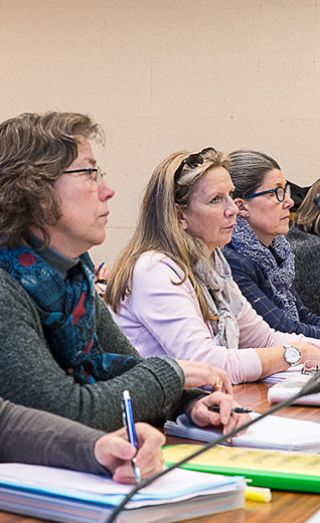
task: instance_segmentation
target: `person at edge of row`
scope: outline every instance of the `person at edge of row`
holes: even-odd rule
[[[42,115],[27,113],[0,123],[0,396],[15,403],[51,412],[108,432],[122,427],[121,399],[123,390],[128,389],[131,395],[135,420],[161,424],[168,417],[187,411],[197,425],[223,424],[226,432],[240,424],[245,416],[232,413],[233,400],[230,379],[225,373],[208,365],[157,358],[143,359],[116,326],[103,300],[94,291],[94,270],[87,253],[88,249],[103,242],[109,213],[108,203],[114,194],[96,163],[90,141],[101,136],[102,130],[88,116],[75,113],[48,112]],[[193,387],[205,385],[215,392],[209,394]],[[220,406],[220,413],[212,412],[207,408],[213,404]]]
[[[232,278],[231,271],[219,247],[230,242],[238,211],[233,199],[234,186],[229,174],[229,161],[226,155],[210,147],[198,153],[177,152],[165,159],[155,170],[146,188],[138,222],[134,235],[108,276],[106,298],[121,329],[143,356],[167,356],[207,362],[228,372],[233,383],[254,381],[276,372],[286,370],[290,365],[320,356],[318,340],[294,334],[286,334],[273,330],[255,311],[245,298]],[[294,343],[295,347],[282,346]]]
[[[231,268],[233,277],[241,291],[256,311],[272,328],[283,332],[301,334],[313,338],[320,339],[320,317],[309,310],[303,303],[294,287],[295,269],[295,260],[290,244],[284,235],[288,234],[290,209],[294,203],[290,196],[290,188],[277,162],[271,157],[259,152],[250,150],[241,150],[230,153],[230,175],[235,188],[233,197],[239,212],[230,243],[222,250]],[[309,271],[308,278],[313,280],[315,275]]]
[[[294,285],[302,300],[305,305],[310,308],[313,313],[320,315],[320,215],[320,178],[312,185],[294,217],[294,221],[289,230],[288,239],[295,256],[295,274]]]
[[[136,455],[136,462],[139,467],[144,478],[162,470],[163,460],[161,448],[165,441],[165,437],[156,429],[145,423],[139,423],[135,425],[138,443],[138,452],[127,440],[125,428],[106,434],[73,421],[45,412],[13,404],[0,398],[0,462],[15,462],[60,467],[88,473],[105,474],[111,474],[114,480],[123,483],[135,483],[131,459]]]

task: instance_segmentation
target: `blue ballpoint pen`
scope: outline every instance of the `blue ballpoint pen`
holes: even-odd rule
[[[123,415],[123,419],[124,425],[127,431],[128,439],[132,446],[134,446],[137,450],[137,441],[134,423],[130,394],[128,390],[124,390],[123,393],[122,409]],[[141,475],[140,468],[136,465],[135,456],[132,460],[133,469],[136,480],[139,483],[141,480]]]

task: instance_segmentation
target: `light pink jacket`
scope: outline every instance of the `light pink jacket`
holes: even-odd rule
[[[183,284],[177,285],[172,284],[180,280],[183,274],[180,268],[169,258],[160,253],[149,251],[141,255],[134,268],[132,287],[132,293],[123,301],[118,313],[112,315],[120,328],[143,357],[160,356],[168,356],[178,359],[198,360],[209,363],[228,372],[234,384],[258,380],[262,370],[259,355],[251,348],[274,346],[295,341],[309,341],[320,347],[320,341],[307,338],[302,335],[288,334],[275,331],[256,313],[247,300],[243,297],[243,306],[237,318],[240,332],[239,349],[232,350],[220,345],[219,338],[213,332],[210,324],[203,320],[198,301],[190,281],[186,280]],[[235,282],[236,291],[241,293]]]

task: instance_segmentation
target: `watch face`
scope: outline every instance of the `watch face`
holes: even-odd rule
[[[287,347],[284,354],[285,360],[291,365],[296,363],[300,360],[301,354],[299,350],[295,347],[292,346],[288,347]]]

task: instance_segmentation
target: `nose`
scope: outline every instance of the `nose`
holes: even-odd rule
[[[227,202],[225,210],[225,213],[229,216],[237,215],[239,212],[239,210],[237,206],[231,196],[229,196]]]
[[[294,201],[289,194],[288,195],[286,192],[284,201],[283,204],[284,202],[284,207],[289,209],[294,206]]]
[[[115,194],[115,191],[104,181],[102,181],[100,185],[98,187],[98,196],[101,201],[105,201],[112,198]]]

